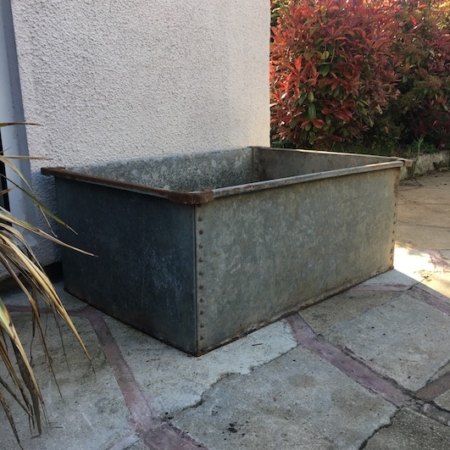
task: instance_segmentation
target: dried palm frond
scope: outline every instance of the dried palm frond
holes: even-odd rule
[[[72,321],[64,307],[53,285],[27,242],[24,232],[31,233],[61,245],[81,251],[65,244],[52,235],[16,217],[5,209],[0,207],[0,263],[15,281],[30,303],[32,318],[30,325],[33,330],[37,330],[41,340],[46,360],[54,377],[52,362],[46,342],[44,329],[40,317],[39,298],[43,301],[56,318],[61,318],[69,327],[81,346],[87,357],[90,361],[88,352]],[[5,366],[8,380],[0,377],[0,401],[18,444],[21,444],[9,403],[12,399],[25,411],[34,427],[41,433],[41,412],[45,413],[44,402],[36,377],[7,307],[0,297],[0,360]],[[33,200],[46,219],[50,217],[66,227],[66,225],[50,212],[35,196],[29,183],[12,160],[24,157],[16,157],[0,155],[0,162],[17,175],[21,181],[22,187],[8,178],[9,188],[0,192],[0,197],[13,189],[19,189]],[[25,124],[24,123],[0,123],[1,126]]]

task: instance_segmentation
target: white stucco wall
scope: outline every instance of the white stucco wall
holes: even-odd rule
[[[177,153],[269,144],[269,0],[209,0],[200,2],[191,0],[10,0],[13,20],[25,120],[41,122],[42,126],[26,129],[30,155],[50,157],[52,162],[33,161],[31,167],[34,187],[42,199],[53,206],[54,196],[52,181],[39,176],[39,167],[45,165],[68,165],[140,157],[144,155]],[[55,259],[51,249],[46,247],[44,252],[39,252],[45,264]]]

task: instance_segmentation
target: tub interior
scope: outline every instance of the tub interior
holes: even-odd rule
[[[289,177],[382,163],[395,160],[395,158],[301,150],[274,149],[257,147],[248,148],[166,156],[115,162],[96,165],[69,167],[71,171],[102,179],[122,181],[127,183],[174,191],[196,191],[211,190]]]

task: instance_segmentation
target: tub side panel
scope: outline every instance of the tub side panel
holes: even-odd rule
[[[252,177],[252,156],[253,152],[252,148],[242,148],[198,153],[146,158],[146,159],[115,162],[103,164],[74,167],[70,170],[88,175],[170,190],[183,191],[196,191],[212,189],[250,183],[254,181]]]
[[[325,179],[237,196],[225,197],[197,208],[198,281],[200,314],[199,343],[201,351],[205,351],[240,335],[392,268],[393,260],[396,196],[399,168]]]
[[[257,165],[258,180],[262,181],[299,175],[309,174],[349,168],[384,162],[388,161],[389,158],[355,154],[345,154],[281,149],[255,148],[255,158]]]
[[[172,203],[163,199],[102,186],[57,178],[58,215],[78,232],[78,236],[61,228],[61,236],[65,242],[96,254],[96,258],[83,255],[67,249],[63,250],[63,265],[65,286],[69,292],[110,315],[141,330],[188,352],[196,353],[196,321],[194,263],[194,207]]]

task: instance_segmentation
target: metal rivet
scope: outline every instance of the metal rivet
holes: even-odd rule
[[[203,234],[203,230],[199,230],[199,234]]]
[[[199,260],[199,262],[203,262],[203,258],[199,258],[198,262]]]
[[[204,313],[203,309],[202,311],[201,309],[199,312],[200,315],[203,315]]]
[[[199,289],[202,290],[204,287],[204,285],[199,285]]]
[[[199,271],[199,276],[203,276],[205,274],[201,271]]]
[[[202,322],[200,325],[200,328],[204,328],[205,326]]]
[[[199,248],[202,249],[203,248],[203,244],[199,244]]]
[[[204,218],[200,217],[199,216],[198,221],[202,221],[203,219]]]
[[[202,299],[201,297],[199,301],[201,302],[199,303],[201,303],[205,302],[204,301],[203,297]]]
[[[204,336],[200,336],[200,340],[204,340]]]

